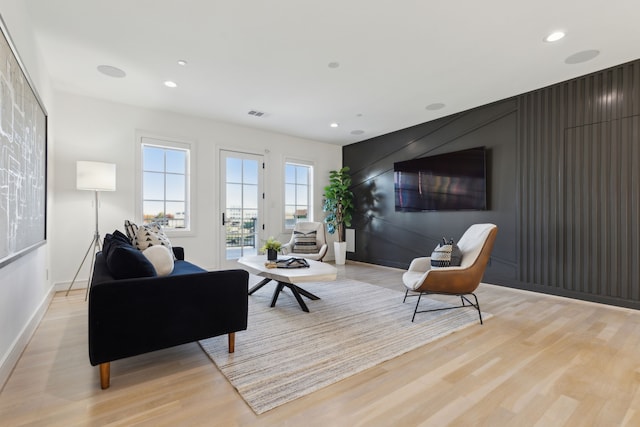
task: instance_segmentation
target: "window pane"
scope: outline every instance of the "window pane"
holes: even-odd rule
[[[285,183],[295,183],[296,168],[294,165],[288,164],[285,167]]]
[[[285,207],[285,227],[288,228],[293,228],[294,225],[296,221],[294,216],[295,214],[295,206],[292,206],[288,205],[286,206]]]
[[[252,209],[248,209],[243,211],[242,234],[242,245],[245,247],[255,247],[259,245],[259,239],[256,232],[257,220],[257,211]]]
[[[226,184],[226,206],[229,208],[242,208],[242,184]]]
[[[296,213],[295,211],[296,222],[305,221],[309,220],[308,219],[308,211],[306,206],[297,206]]]
[[[143,206],[143,211],[144,223],[154,222],[158,217],[162,217],[164,214],[164,203],[155,201],[144,201]]]
[[[186,228],[185,219],[185,202],[166,202],[165,222],[166,223],[162,225],[174,228]]]
[[[150,199],[155,200],[164,200],[164,174],[155,172],[144,172],[143,177],[143,198],[146,200]]]
[[[242,183],[242,159],[232,158],[227,158],[226,167],[226,176],[227,182],[238,183]]]
[[[169,200],[179,200],[177,201],[185,200],[185,175],[177,175],[167,174],[166,177],[166,199]]]
[[[308,185],[308,180],[309,168],[307,167],[302,166],[298,166],[296,170],[297,174],[296,173],[297,184],[301,184]]]
[[[164,150],[161,148],[149,146],[143,146],[143,169],[146,171],[156,171],[160,172],[164,171]]]
[[[308,187],[304,185],[296,185],[296,204],[299,205],[307,205],[308,203]]]
[[[257,185],[243,185],[243,204],[244,208],[251,209],[257,209],[258,205],[258,189]]]
[[[296,203],[295,200],[295,185],[290,184],[286,184],[288,185],[285,185],[285,204],[289,205],[293,205]]]
[[[185,166],[186,164],[186,152],[182,150],[166,150],[166,172],[184,174],[186,174]]]
[[[246,160],[246,158],[243,162],[243,182],[246,184],[253,184],[258,185],[258,162],[254,160]]]

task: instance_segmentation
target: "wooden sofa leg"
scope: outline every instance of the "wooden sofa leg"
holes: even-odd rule
[[[235,332],[232,332],[228,334],[228,341],[229,353],[234,353],[235,349]]]
[[[110,384],[110,362],[105,362],[107,363],[101,363],[99,366],[100,373],[100,377],[101,389],[105,389],[109,388]]]

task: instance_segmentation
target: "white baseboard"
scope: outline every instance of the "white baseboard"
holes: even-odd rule
[[[16,338],[9,349],[0,362],[0,392],[3,389],[19,359],[23,352],[26,348],[35,331],[47,310],[55,292],[54,286],[52,286],[37,309],[23,328],[21,332]]]

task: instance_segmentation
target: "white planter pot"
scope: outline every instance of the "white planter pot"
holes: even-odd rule
[[[338,265],[344,265],[346,260],[346,253],[347,243],[345,242],[334,242],[335,264]]]

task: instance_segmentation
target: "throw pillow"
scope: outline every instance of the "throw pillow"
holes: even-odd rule
[[[447,243],[445,238],[443,238],[441,243],[439,243],[432,253],[431,258],[431,264],[432,268],[456,266],[461,266],[462,254],[459,248],[452,239]]]
[[[134,223],[128,220],[124,221],[125,230],[127,237],[128,237],[130,242],[133,242],[138,230],[138,226]]]
[[[112,244],[106,259],[108,269],[113,277],[117,279],[125,279],[143,277],[153,277],[157,275],[153,264],[138,250],[129,244],[126,244],[112,240]]]
[[[112,234],[106,234],[103,241],[102,250],[104,256],[106,260],[112,247],[117,246],[121,244],[125,245],[132,246],[130,240],[123,233],[116,229]]]
[[[174,258],[169,249],[166,246],[158,245],[147,247],[142,253],[151,263],[153,265],[158,276],[165,276],[170,274],[174,268]]]
[[[294,243],[293,252],[302,254],[317,253],[318,249],[316,238],[316,231],[305,233],[298,231],[294,231]]]
[[[143,251],[151,246],[158,245],[166,246],[172,255],[173,253],[170,241],[166,235],[162,230],[160,225],[156,223],[152,223],[150,224],[145,224],[138,227],[133,243],[135,247],[141,251]]]

